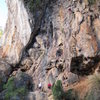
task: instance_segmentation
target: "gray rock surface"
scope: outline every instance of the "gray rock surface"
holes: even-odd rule
[[[8,10],[8,18],[5,33],[3,38],[4,38],[2,57],[3,58],[7,60],[7,62],[13,65],[16,65],[16,71],[15,68],[12,74],[13,75],[19,75],[16,73],[20,70],[24,72],[32,78],[32,82],[34,85],[34,90],[31,91],[29,95],[30,100],[34,98],[36,98],[36,100],[41,100],[43,97],[45,91],[49,92],[47,87],[48,83],[52,84],[58,80],[58,79],[62,81],[62,83],[66,84],[69,86],[79,81],[79,76],[81,75],[82,76],[92,74],[95,70],[99,62],[99,59],[100,39],[99,33],[100,29],[100,9],[99,2],[98,0],[98,4],[90,5],[89,4],[88,0],[83,0],[85,1],[79,0],[41,0],[37,2],[34,0],[15,0],[7,0]],[[18,87],[24,84],[24,79],[20,79],[20,78],[21,77],[17,76],[20,81],[17,85],[18,85]],[[40,82],[42,83],[42,90],[43,90],[39,95],[38,87],[37,87]],[[25,77],[25,84],[27,84],[27,77]],[[47,97],[46,99],[43,100],[47,100]],[[43,91],[43,96],[42,94]]]
[[[30,93],[26,96],[25,100],[47,100],[47,96],[46,93],[44,93],[40,91],[37,91],[33,92],[28,92]]]

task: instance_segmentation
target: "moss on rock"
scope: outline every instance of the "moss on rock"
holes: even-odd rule
[[[2,87],[8,91],[5,93],[5,95],[4,99],[6,100],[10,100],[11,97],[22,96],[24,96],[27,92],[27,88],[24,86],[17,88],[16,87],[14,82],[15,78],[14,77],[10,77],[12,78],[9,78],[7,83]]]

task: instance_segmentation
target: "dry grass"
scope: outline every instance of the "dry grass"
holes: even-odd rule
[[[78,95],[80,99],[80,100],[84,100],[83,99],[85,95],[88,91],[90,87],[88,80],[89,79],[86,79],[80,82],[75,86],[73,87],[78,94]]]
[[[98,93],[99,95],[98,91],[100,91],[100,74],[94,75],[96,74],[92,75],[91,75],[85,78],[78,83],[65,88],[64,90],[69,91],[67,90],[72,89],[77,92],[79,99],[80,100],[87,100],[93,96],[95,98],[92,100],[97,100],[98,96],[99,97]]]

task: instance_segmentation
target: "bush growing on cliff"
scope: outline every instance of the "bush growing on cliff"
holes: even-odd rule
[[[88,3],[91,5],[96,3],[96,0],[88,0]]]
[[[65,96],[66,98],[65,93],[63,90],[62,84],[60,80],[59,79],[56,83],[56,84],[53,85],[52,90],[54,100],[65,100]]]
[[[27,2],[26,1],[28,0],[24,0],[25,2],[28,6],[28,8],[29,8],[31,12],[33,12],[38,9],[41,5],[41,0],[31,0]]]
[[[54,100],[79,100],[77,93],[72,89],[69,89],[66,93],[63,89],[62,84],[60,80],[59,80],[55,83],[57,84],[54,84],[52,88],[52,92]]]
[[[19,95],[25,95],[27,91],[26,87],[25,86],[19,87],[21,88],[16,88],[14,84],[14,77],[10,77],[12,78],[9,78],[7,83],[2,87],[8,91],[5,93],[5,98],[4,96],[5,100],[10,100],[10,98],[15,96],[15,97]]]
[[[12,78],[9,78],[7,83],[2,87],[5,89],[12,90],[14,86],[13,80],[14,82],[14,77],[10,77]]]

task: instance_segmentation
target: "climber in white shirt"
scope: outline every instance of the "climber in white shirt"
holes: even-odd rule
[[[42,87],[41,81],[38,85],[38,88],[41,89]]]

